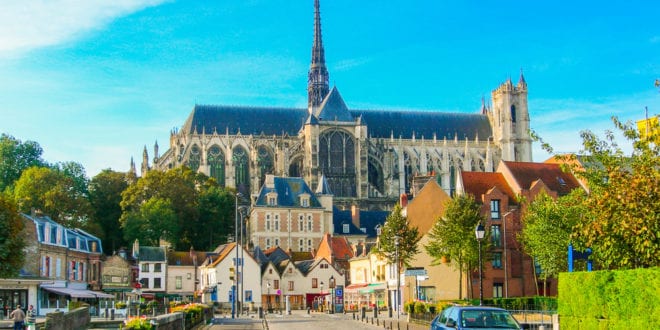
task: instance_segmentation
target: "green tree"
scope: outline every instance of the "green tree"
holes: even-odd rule
[[[128,188],[128,179],[126,174],[121,172],[116,172],[109,169],[106,169],[91,179],[89,186],[89,199],[91,207],[91,217],[90,221],[98,225],[101,232],[99,236],[103,243],[103,250],[109,254],[123,246],[126,246],[122,227],[120,225],[120,219],[122,212],[120,205],[122,198],[121,193]]]
[[[485,219],[480,212],[480,207],[471,195],[461,195],[454,198],[447,203],[444,217],[438,218],[435,222],[429,233],[429,242],[425,247],[430,256],[434,258],[433,264],[438,264],[443,257],[449,259],[452,266],[460,272],[459,287],[462,296],[462,276],[464,272],[468,272],[472,267],[478,263],[478,243],[475,237],[475,229],[478,223],[483,223]],[[489,239],[485,238],[482,241],[482,251],[487,251]]]
[[[171,242],[176,242],[181,228],[177,224],[177,218],[170,201],[159,197],[153,197],[148,200],[137,210],[126,215],[125,219],[123,223],[125,240],[130,242],[138,239],[144,245],[158,246],[159,242],[161,238]]]
[[[0,193],[0,278],[10,278],[18,275],[19,271],[23,265],[24,259],[23,249],[25,244],[24,224],[18,211],[13,199],[5,194]]]
[[[410,227],[407,218],[402,215],[402,210],[401,206],[397,204],[388,216],[382,229],[379,241],[379,247],[375,250],[385,257],[391,263],[395,263],[397,249],[396,242],[398,242],[398,248],[399,270],[404,265],[409,266],[410,260],[419,252],[418,243],[421,238],[417,227]]]
[[[538,195],[528,206],[522,220],[522,229],[518,236],[518,239],[526,253],[531,256],[541,269],[540,275],[546,283],[547,278],[557,277],[560,272],[567,271],[567,248],[571,241],[571,236],[582,215],[586,213],[584,201],[585,194],[583,190],[576,188],[571,194],[554,199],[544,192]]]
[[[213,241],[213,237],[209,238],[209,232],[220,229],[214,226],[219,224],[213,220],[219,219],[222,226],[233,229],[233,212],[234,208],[233,193],[230,198],[223,193],[218,196],[213,196],[222,190],[213,193],[212,189],[220,189],[215,181],[202,174],[196,173],[185,167],[180,167],[163,172],[157,171],[151,171],[131,185],[122,193],[122,200],[120,204],[122,208],[122,216],[120,220],[124,226],[129,217],[133,217],[138,214],[144,203],[154,197],[169,201],[176,217],[177,234],[172,242],[175,247],[180,250],[186,250],[193,246],[197,249],[207,249],[212,247],[209,242],[217,244],[225,241]],[[211,205],[213,201],[221,202],[223,204]],[[230,213],[232,217],[227,217]],[[230,223],[227,219],[231,219]]]
[[[50,216],[55,221],[68,227],[75,228],[89,229],[88,220],[90,210],[89,201],[83,192],[77,190],[73,179],[59,170],[47,167],[32,167],[23,171],[21,176],[15,185],[14,192],[14,197],[18,205],[19,211],[25,213],[30,213],[31,209],[39,209],[45,214]]]
[[[46,166],[46,162],[41,158],[43,151],[38,143],[31,141],[22,142],[9,135],[3,134],[0,137],[0,192],[12,187],[15,182],[19,179],[23,171],[28,168],[34,166]]]
[[[235,208],[233,206],[235,201],[234,192],[217,186],[210,186],[200,192],[198,203],[199,225],[195,230],[191,231],[191,241],[195,243],[195,247],[199,249],[213,249],[219,244],[225,242],[228,235],[234,235],[235,217]]]

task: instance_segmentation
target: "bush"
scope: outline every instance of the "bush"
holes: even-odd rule
[[[124,321],[125,326],[126,324],[126,329],[139,330],[151,330],[152,326],[149,321],[146,317],[134,317],[128,319]]]
[[[115,304],[115,308],[118,309],[125,309],[127,306],[127,304],[123,302],[118,302]]]

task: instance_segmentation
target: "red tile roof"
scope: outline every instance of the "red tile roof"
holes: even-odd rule
[[[559,164],[524,162],[511,162],[505,161],[504,164],[522,189],[529,189],[535,181],[540,180],[551,190],[557,192],[559,196],[565,195],[574,189],[581,187],[576,178],[570,173],[563,172]]]
[[[501,173],[485,172],[461,172],[461,174],[465,192],[473,196],[477,202],[482,202],[482,196],[492,189],[496,187],[502,192],[508,196],[511,202],[515,201],[515,194]]]

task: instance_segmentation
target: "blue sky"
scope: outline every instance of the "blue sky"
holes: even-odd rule
[[[156,140],[162,152],[168,148],[170,130],[183,124],[194,104],[217,104],[306,107],[306,79],[312,43],[313,0],[235,0],[213,1],[106,0],[7,0],[0,2],[0,131],[22,140],[38,141],[44,149],[44,158],[50,162],[75,161],[84,165],[90,178],[105,168],[126,172],[132,155],[139,166],[144,145],[151,151]],[[643,119],[645,105],[651,114],[660,114],[660,94],[653,84],[660,75],[660,1],[629,1],[623,4],[607,1],[543,1],[321,0],[323,38],[331,84],[337,86],[349,108],[436,110],[471,113],[479,110],[482,96],[490,97],[490,92],[510,76],[516,83],[522,67],[529,87],[529,105],[532,128],[559,151],[580,151],[579,130],[589,129],[601,135],[613,127],[609,118],[614,114],[624,121]],[[534,160],[543,162],[548,156],[535,145]]]

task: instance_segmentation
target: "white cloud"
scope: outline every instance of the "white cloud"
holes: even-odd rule
[[[11,0],[0,3],[0,55],[19,54],[36,48],[60,44],[77,37],[86,32],[103,27],[114,19],[164,2],[166,0],[99,0],[95,1],[85,0]]]

